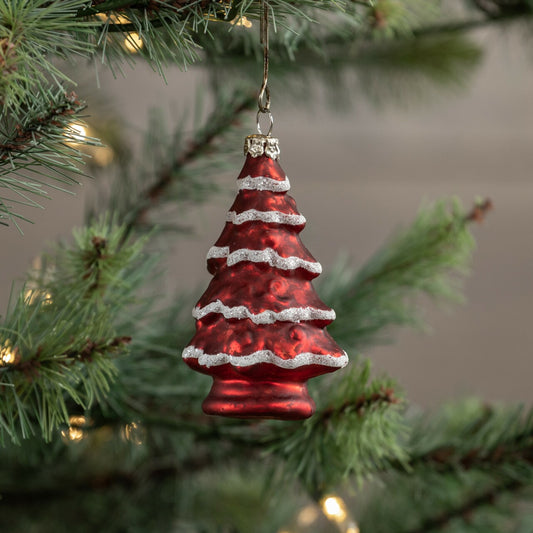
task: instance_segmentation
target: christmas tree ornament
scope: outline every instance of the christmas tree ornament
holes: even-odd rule
[[[310,417],[314,411],[314,403],[307,391],[306,380],[342,368],[348,363],[348,357],[327,332],[325,327],[335,319],[335,313],[320,300],[311,282],[323,269],[301,242],[299,235],[306,223],[293,198],[287,194],[290,184],[278,161],[280,152],[278,139],[271,136],[273,122],[270,110],[270,95],[268,87],[268,16],[264,5],[261,29],[265,57],[263,83],[259,96],[258,133],[247,137],[245,141],[245,163],[237,179],[238,193],[228,213],[224,229],[207,256],[207,265],[213,279],[193,310],[196,321],[196,333],[183,352],[183,359],[193,369],[213,377],[213,386],[202,406],[206,414],[246,418],[253,417],[295,420]],[[259,119],[261,114],[267,114],[271,124],[267,134],[262,134]]]

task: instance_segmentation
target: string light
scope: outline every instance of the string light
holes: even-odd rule
[[[83,152],[87,155],[91,157],[91,162],[100,167],[108,166],[114,160],[114,151],[108,146],[99,146],[95,144],[86,144],[83,148]],[[76,145],[80,144],[93,136],[93,134],[87,126],[75,123],[70,125],[68,130],[70,134],[70,141],[66,141],[72,145]],[[133,46],[131,42],[129,46]]]
[[[242,26],[246,28],[250,28],[252,27],[252,23],[247,17],[243,16],[239,17],[239,16],[229,22],[231,25],[240,26]]]
[[[2,345],[0,345],[0,366],[5,365],[9,365],[15,363],[17,360],[18,352],[17,348],[13,348],[10,340],[6,339]]]
[[[318,509],[313,505],[308,505],[299,512],[297,519],[298,525],[305,527],[309,526],[316,521],[319,515]]]
[[[345,521],[347,517],[347,513],[345,504],[343,500],[339,497],[335,496],[326,496],[321,502],[321,506],[325,515],[331,520],[340,523]]]
[[[333,494],[322,499],[320,503],[325,516],[332,521],[336,523],[340,531],[344,533],[360,533],[360,530],[353,518],[349,516],[346,505],[343,499]]]
[[[90,147],[94,148],[91,152],[92,158],[92,162],[101,167],[107,166],[113,161],[114,157],[114,152],[110,147],[106,146]]]
[[[110,23],[115,24],[127,24],[131,22],[129,18],[123,15],[119,15],[112,13],[97,13],[96,16],[102,20],[107,21],[105,20],[109,20]]]
[[[124,41],[124,48],[131,53],[136,53],[140,51],[143,47],[144,43],[141,37],[138,33],[134,32],[129,32],[127,36]]]
[[[28,288],[25,292],[25,299],[28,305],[32,305],[38,300],[40,300],[42,305],[52,305],[53,301],[51,293],[47,291],[42,291],[35,289]]]
[[[69,126],[72,131],[74,132],[72,136],[73,142],[82,142],[87,136],[87,128],[84,126],[80,124],[74,123]]]
[[[62,438],[65,443],[76,442],[83,440],[87,436],[87,432],[83,428],[89,424],[89,422],[85,416],[77,415],[73,415],[69,417],[69,427],[61,431]]]
[[[355,524],[351,523],[346,530],[346,532],[344,533],[360,533],[360,531],[359,527]]]
[[[140,51],[143,47],[144,43],[140,35],[136,32],[128,32],[126,37],[124,40],[123,45],[126,50],[131,53],[136,53]],[[98,13],[97,17],[105,21],[109,20],[110,24],[122,25],[131,23],[131,20],[127,17],[123,15],[110,14]]]
[[[244,27],[248,29],[253,26],[252,22],[245,16],[236,16],[233,20],[229,21],[230,24],[236,26],[240,26]],[[217,17],[217,16],[211,14],[206,16],[206,20],[213,22],[226,22],[225,20]]]
[[[138,446],[143,444],[146,436],[146,432],[143,426],[135,422],[130,422],[123,427],[122,431],[122,435],[123,439],[133,443]]]

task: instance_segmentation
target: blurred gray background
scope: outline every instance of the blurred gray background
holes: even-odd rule
[[[374,360],[376,370],[385,370],[400,381],[412,401],[427,407],[458,396],[479,395],[489,400],[533,402],[533,326],[531,315],[533,300],[533,215],[530,208],[533,203],[533,58],[522,39],[493,29],[476,35],[486,46],[486,59],[465,88],[454,92],[443,91],[418,104],[377,109],[361,98],[349,113],[333,113],[326,105],[314,104],[311,110],[284,101],[284,94],[274,94],[275,134],[281,141],[283,167],[291,179],[292,193],[308,222],[301,239],[327,270],[341,253],[348,253],[354,265],[362,264],[397,227],[410,223],[421,203],[456,194],[468,206],[477,195],[490,197],[496,206],[483,225],[473,228],[478,244],[472,274],[466,284],[467,304],[447,312],[427,306],[428,319],[434,329],[428,334],[402,330],[395,344],[365,354]],[[185,73],[169,69],[167,85],[145,65],[140,64],[120,79],[101,73],[101,90],[92,80],[88,86],[96,98],[110,100],[113,110],[123,117],[133,135],[141,131],[149,108],[178,109],[194,101],[194,94],[207,78],[199,68]],[[13,280],[19,280],[46,243],[70,235],[71,228],[83,220],[84,200],[92,195],[95,184],[87,179],[75,197],[55,193],[43,210],[28,212],[35,225],[24,224],[24,236],[13,229],[1,229],[0,308],[4,313]],[[200,295],[211,278],[205,269],[205,254],[221,231],[233,193],[220,197],[196,211],[197,235],[179,239],[168,264],[168,289],[197,287]],[[229,189],[240,170],[240,164],[225,177]]]

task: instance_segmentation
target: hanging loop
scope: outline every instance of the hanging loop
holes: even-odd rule
[[[262,111],[264,110],[260,109],[259,109],[257,113],[256,122],[257,120],[257,130],[260,135],[263,135],[270,136],[272,131],[274,122],[272,114],[269,110]],[[267,133],[263,134],[262,129],[261,131],[260,118],[261,114],[265,114],[268,115],[269,123],[269,128]]]

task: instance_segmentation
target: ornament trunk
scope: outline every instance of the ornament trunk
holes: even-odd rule
[[[289,180],[278,163],[279,149],[278,140],[266,135],[253,135],[246,138],[245,149],[246,160],[237,180],[239,192],[229,212],[224,230],[207,255],[207,265],[213,279],[193,310],[196,321],[196,333],[183,352],[184,361],[193,369],[213,377],[213,385],[202,409],[208,414],[246,418],[302,419],[312,415],[316,406],[307,391],[306,380],[338,369],[347,365],[348,357],[327,332],[325,327],[335,319],[335,313],[320,300],[311,282],[323,270],[298,237],[305,225],[305,219],[298,211],[294,199],[286,193],[290,187]]]

